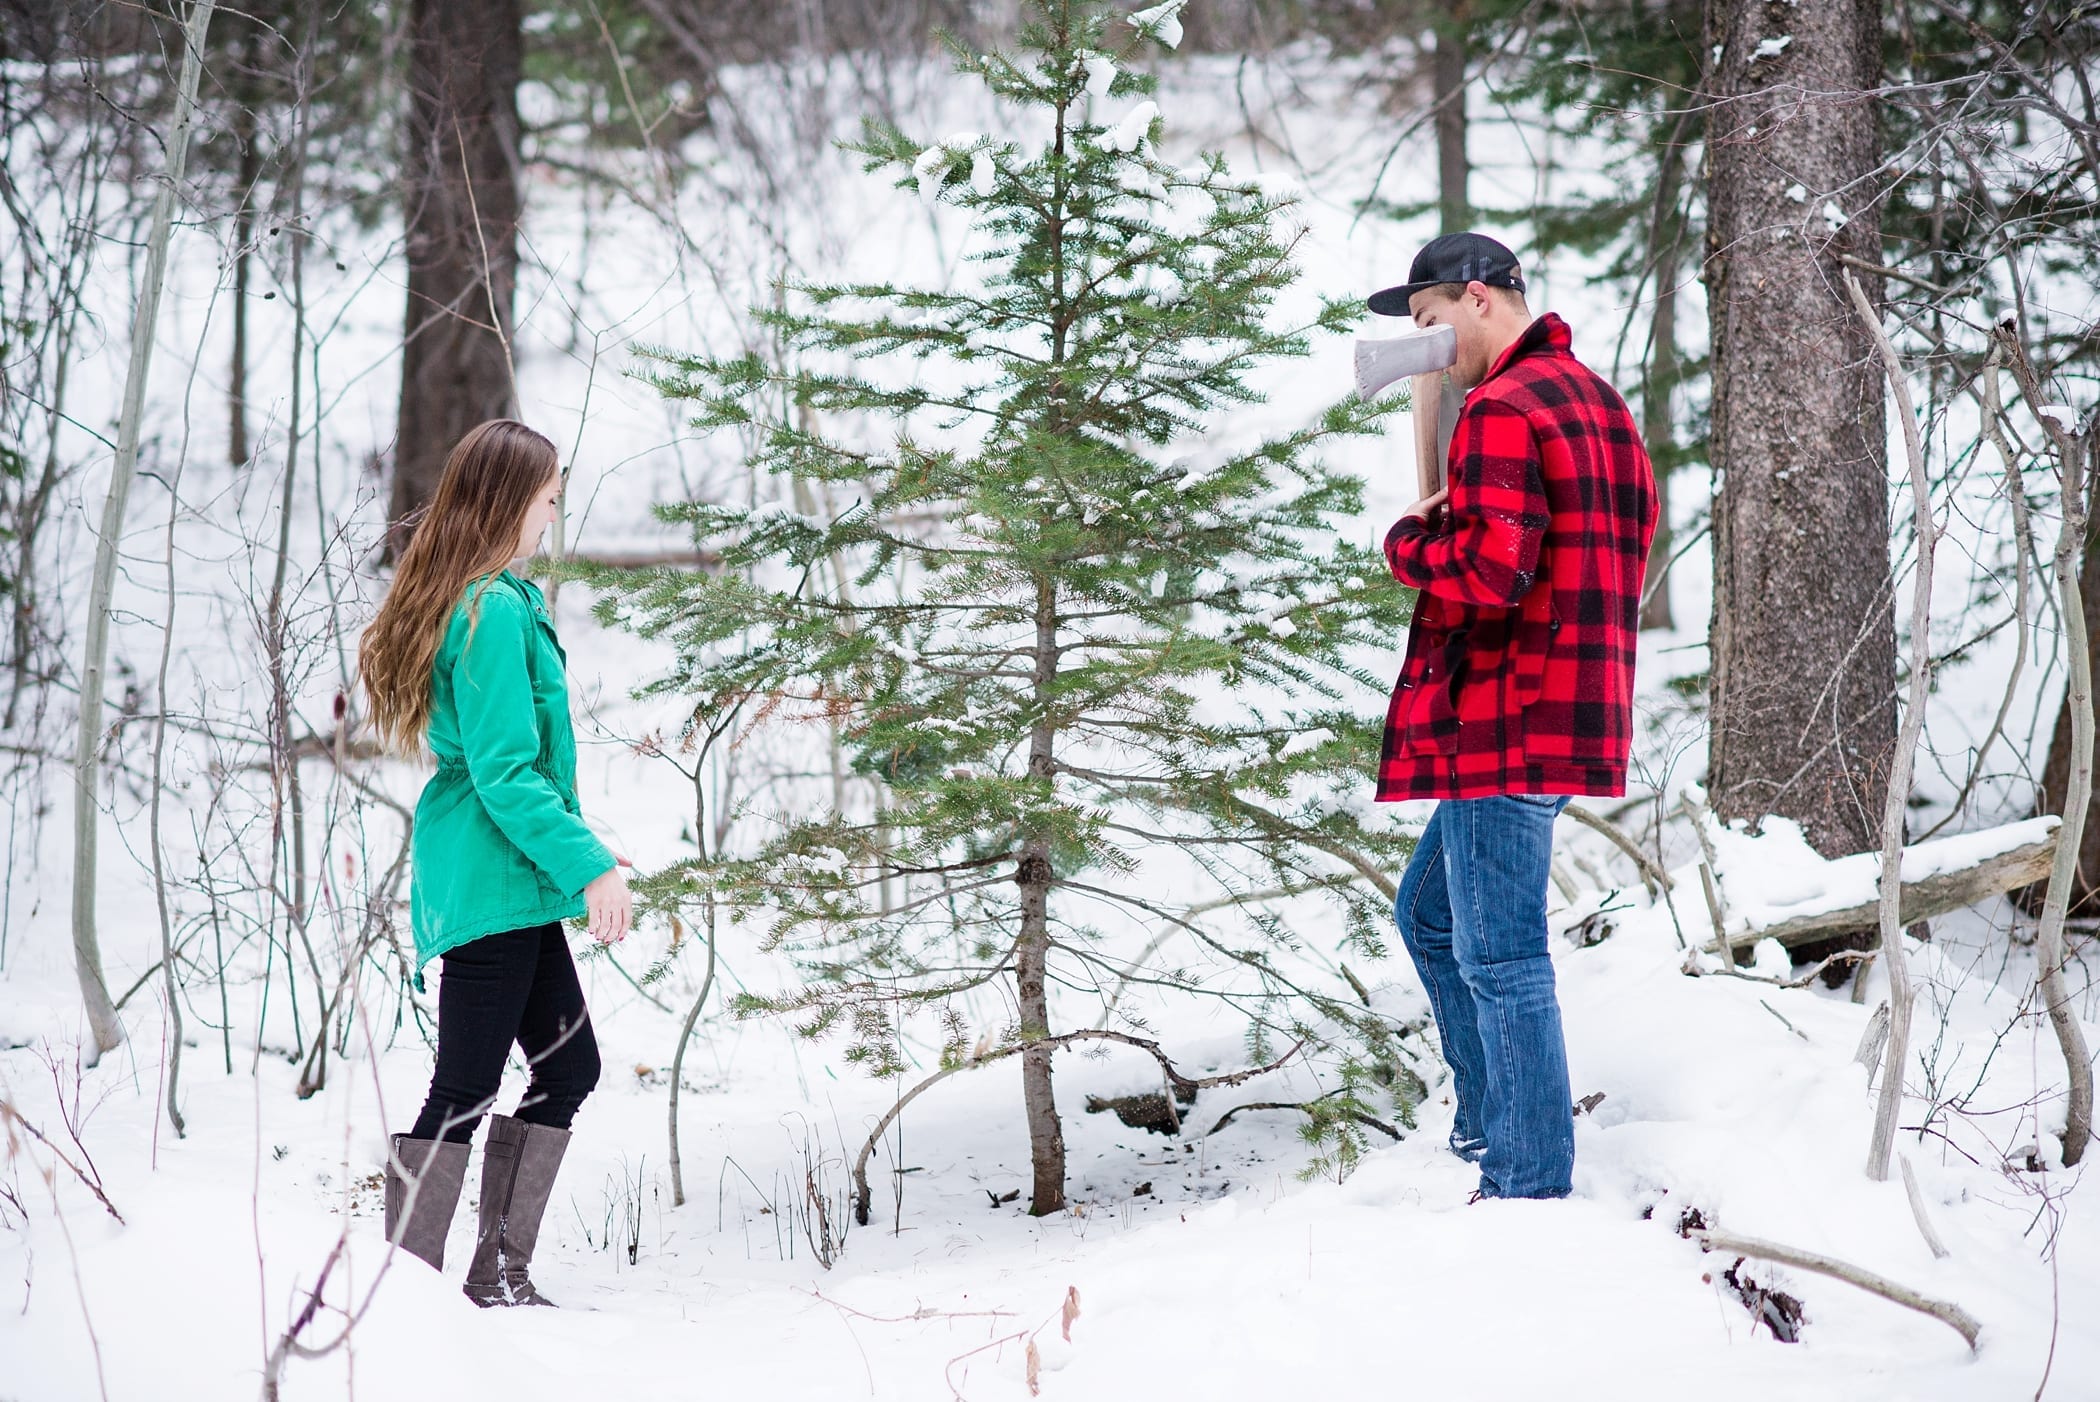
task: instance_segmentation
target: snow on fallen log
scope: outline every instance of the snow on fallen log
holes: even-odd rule
[[[1730,946],[1741,948],[1772,938],[1789,947],[1876,926],[1881,853],[1867,852],[1829,860],[1813,851],[1794,822],[1768,817],[1758,835],[1716,824],[1711,830]],[[2060,819],[2052,815],[1913,845],[1902,852],[1900,919],[1904,925],[1933,918],[2047,879],[2054,854]]]

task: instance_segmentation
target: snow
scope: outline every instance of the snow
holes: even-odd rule
[[[1183,30],[1179,15],[1188,0],[1166,0],[1166,2],[1131,14],[1128,19],[1133,28],[1141,32],[1150,34],[1168,49],[1177,48],[1183,36]]]
[[[1086,91],[1095,98],[1107,98],[1118,70],[1114,59],[1105,54],[1091,53],[1084,58],[1084,66],[1087,74]]]
[[[2077,432],[2079,425],[2079,416],[2073,406],[2058,404],[2045,404],[2038,407],[2035,411],[2038,416],[2055,423],[2059,430],[2067,432]]]
[[[1784,192],[1784,197],[1790,201],[1803,204],[1807,198],[1807,191],[1805,186],[1799,182],[1794,182],[1788,186]]]
[[[914,161],[913,170],[920,200],[930,210],[937,201],[945,172],[951,158],[949,152],[938,144],[925,148]]]
[[[1158,103],[1148,100],[1138,104],[1113,127],[1103,134],[1100,143],[1105,149],[1127,153],[1136,151],[1160,115]]]
[[[1753,54],[1753,62],[1777,58],[1785,52],[1792,42],[1791,34],[1762,39],[1757,45]]]

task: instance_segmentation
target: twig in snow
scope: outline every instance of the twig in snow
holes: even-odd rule
[[[1695,1230],[1689,1235],[1711,1251],[1762,1259],[1838,1279],[1903,1307],[1934,1317],[1960,1333],[1972,1351],[1977,1347],[1981,1324],[1957,1305],[1929,1298],[1886,1278],[1840,1260],[1817,1253],[1754,1238],[1738,1237],[1708,1230]]]
[[[1811,1040],[1767,1001],[1761,998],[1760,1005],[1790,1031],[1805,1042]]]
[[[1936,1259],[1946,1259],[1950,1253],[1934,1229],[1929,1219],[1913,1168],[1907,1156],[1899,1154],[1897,1158],[1912,1213],[1923,1238]]]
[[[126,1221],[105,1193],[97,1178],[77,1165],[45,1135],[29,1122],[6,1099],[0,1099],[0,1120],[11,1126],[18,1126],[51,1151],[55,1159],[62,1164],[95,1196],[112,1218],[122,1226]]]
[[[1726,931],[1723,911],[1714,873],[1709,863],[1703,859],[1699,868],[1702,887],[1714,934],[1714,952],[1732,967],[1734,956]]]

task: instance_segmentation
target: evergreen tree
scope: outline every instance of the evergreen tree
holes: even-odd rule
[[[1050,1074],[1056,1042],[1049,986],[1103,992],[1132,976],[1133,960],[1109,953],[1114,936],[1186,934],[1214,971],[1143,967],[1135,977],[1193,989],[1224,967],[1249,1018],[1251,1054],[1338,1020],[1367,1040],[1386,1081],[1417,1088],[1395,1029],[1341,988],[1329,993],[1292,974],[1295,933],[1263,917],[1248,948],[1218,936],[1163,892],[1204,880],[1223,896],[1322,890],[1338,902],[1340,939],[1378,957],[1403,835],[1365,815],[1387,683],[1382,655],[1404,630],[1411,601],[1374,551],[1337,531],[1359,508],[1360,483],[1320,461],[1328,440],[1375,431],[1390,406],[1339,402],[1302,427],[1236,447],[1204,436],[1218,410],[1258,401],[1255,373],[1358,319],[1354,304],[1323,302],[1307,324],[1280,324],[1277,295],[1295,279],[1287,202],[1232,174],[1215,154],[1183,169],[1160,158],[1152,79],[1124,65],[1141,46],[1178,38],[1177,3],[1121,19],[1090,0],[1037,0],[1012,55],[954,48],[959,67],[1004,101],[1031,143],[973,134],[928,145],[873,121],[853,149],[904,189],[969,212],[973,253],[959,285],[801,284],[758,312],[784,359],[663,356],[659,388],[696,404],[699,427],[741,432],[782,500],[749,507],[686,501],[659,509],[722,561],[714,572],[599,573],[601,617],[674,644],[679,662],[649,690],[690,697],[696,729],[740,707],[783,721],[830,721],[857,772],[880,781],[872,812],[783,799],[761,850],[694,861],[659,878],[657,890],[763,922],[808,973],[803,987],[745,1007],[799,1012],[808,1032],[845,1031],[852,1059],[878,1075],[900,1074],[899,1020],[921,1008],[944,1017],[945,1066],[971,1059],[958,997],[994,985],[1018,1014],[999,1045],[1021,1045],[1036,1215],[1064,1207],[1064,1151]],[[830,519],[786,506],[821,491],[853,501]]]

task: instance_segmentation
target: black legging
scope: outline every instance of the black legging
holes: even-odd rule
[[[515,1117],[528,1122],[565,1130],[599,1078],[601,1062],[573,961],[560,923],[481,936],[445,954],[439,990],[439,1036],[436,1065],[428,1095],[410,1137],[466,1143],[495,1100],[513,1041],[523,1049],[532,1075]]]

